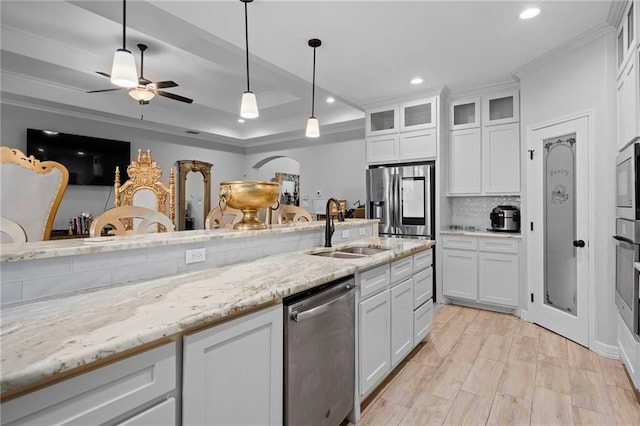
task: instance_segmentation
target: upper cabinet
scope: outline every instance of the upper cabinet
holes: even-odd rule
[[[366,157],[367,163],[377,164],[386,163],[432,160],[437,157],[438,131],[438,113],[439,101],[438,96],[405,102],[398,105],[369,109],[366,113]]]
[[[498,93],[488,96],[482,96],[482,122],[483,126],[507,124],[517,122],[519,121],[519,94],[518,90],[510,90],[512,91]]]
[[[434,97],[428,99],[404,103],[400,105],[400,131],[409,131],[432,128],[435,128],[437,124],[437,105],[436,98]]]
[[[449,126],[450,130],[461,130],[480,127],[481,124],[480,109],[481,102],[479,97],[465,99],[449,102]]]
[[[640,1],[628,1],[623,14],[617,28],[616,51],[618,71],[619,76],[623,71],[627,63],[633,55],[638,42],[638,35],[637,21],[640,14],[638,10]]]
[[[378,108],[368,111],[366,115],[366,130],[367,136],[373,136],[393,133],[397,133],[399,129],[399,123],[398,116],[399,109],[396,105],[392,107],[386,107]]]

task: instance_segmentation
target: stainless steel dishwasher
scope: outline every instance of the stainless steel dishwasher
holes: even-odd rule
[[[284,300],[284,413],[285,425],[293,426],[306,425],[339,425],[347,416],[353,407],[355,379],[355,281],[352,276],[289,297]]]

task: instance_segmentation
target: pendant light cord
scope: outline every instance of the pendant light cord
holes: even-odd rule
[[[247,88],[247,92],[250,92],[250,88],[249,67],[249,58],[248,37],[248,27],[247,6],[247,2],[244,2],[245,12],[245,40],[246,62],[246,66]]]
[[[126,0],[123,0],[123,45],[122,49],[125,50],[126,50]]]
[[[316,47],[314,47],[313,50],[313,68],[312,89],[312,108],[311,117],[315,117],[314,111],[315,103],[315,83],[316,63]]]

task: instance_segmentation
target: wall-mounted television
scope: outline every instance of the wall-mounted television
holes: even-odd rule
[[[64,165],[69,170],[69,185],[93,185],[110,186],[114,184],[116,166],[120,167],[120,178],[123,183],[128,179],[126,169],[130,162],[131,142],[127,142],[84,136],[74,135],[45,130],[27,129],[27,155],[31,155],[42,161],[55,161]]]

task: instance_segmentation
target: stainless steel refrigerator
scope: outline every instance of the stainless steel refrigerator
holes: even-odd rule
[[[379,219],[379,234],[389,236],[426,237],[433,238],[434,218],[435,166],[433,162],[405,165],[373,166],[366,171],[367,203],[367,218]]]

